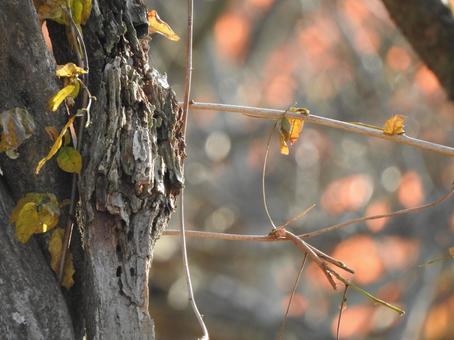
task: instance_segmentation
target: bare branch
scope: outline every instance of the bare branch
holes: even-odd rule
[[[184,197],[184,186],[181,190],[180,203],[180,226],[181,248],[186,281],[190,303],[193,311],[203,332],[202,340],[208,340],[209,336],[207,328],[199,311],[195,300],[193,290],[188,261],[185,233]],[[193,0],[188,0],[188,19],[187,30],[186,53],[185,85],[183,108],[183,142],[186,142],[186,136],[188,116],[189,106],[189,101],[191,89],[192,67],[192,56],[193,34]]]
[[[454,157],[454,148],[418,139],[405,135],[386,135],[380,130],[352,123],[345,122],[312,114],[306,115],[302,115],[298,113],[277,109],[262,108],[243,106],[197,102],[191,101],[191,109],[238,113],[255,118],[268,119],[280,119],[285,116],[297,119],[302,119],[306,123],[324,126],[362,135],[382,139],[401,144],[412,146],[421,149],[445,155],[450,157]]]

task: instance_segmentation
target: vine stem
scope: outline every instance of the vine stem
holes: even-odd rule
[[[397,143],[411,146],[428,151],[437,153],[451,157],[454,157],[454,147],[447,146],[407,136],[408,135],[385,135],[381,129],[377,129],[355,123],[350,123],[311,114],[304,115],[286,110],[253,107],[213,103],[199,102],[191,101],[191,109],[204,110],[233,113],[237,113],[256,118],[276,120],[274,119],[280,119],[285,116],[287,117],[304,120],[306,123],[324,126],[362,135],[386,140]]]
[[[185,226],[184,203],[184,186],[181,190],[180,199],[180,229],[181,249],[185,276],[190,303],[193,311],[202,330],[203,333],[202,340],[209,340],[209,333],[197,306],[194,296],[187,252]],[[193,34],[193,0],[188,0],[187,4],[188,6],[188,19],[187,30],[186,53],[185,84],[182,121],[183,121],[183,142],[186,143],[186,136],[188,121],[189,102],[191,89],[192,67],[192,56]],[[184,174],[184,165],[182,165],[183,169]]]
[[[82,51],[83,55],[80,54],[80,50],[76,48],[76,54],[78,65],[87,71],[87,73],[82,75],[82,81],[79,82],[83,85],[84,91],[82,95],[82,108],[84,108],[88,117],[90,114],[90,110],[92,98],[87,86],[88,80],[89,65],[87,52],[82,33],[74,21],[70,7],[67,7],[66,12],[69,19],[71,33],[78,43]],[[74,216],[77,194],[78,174],[73,174],[71,184],[70,204],[64,236],[58,274],[58,280],[61,286],[64,276],[64,267],[69,250],[74,223]],[[78,131],[76,150],[80,152],[85,124],[86,115],[85,114],[80,117]]]

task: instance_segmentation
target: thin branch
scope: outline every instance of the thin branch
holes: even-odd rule
[[[288,315],[291,305],[293,299],[300,279],[305,266],[307,258],[307,253],[305,253],[304,256],[301,266],[296,279],[292,288],[292,292],[290,297],[288,303],[284,317],[282,321],[278,335],[278,339],[283,340],[284,338],[287,320],[288,319]]]
[[[345,122],[329,118],[319,116],[311,114],[303,115],[285,110],[262,108],[243,106],[199,102],[191,101],[191,109],[238,113],[255,118],[268,119],[280,119],[285,116],[297,119],[301,119],[310,124],[320,125],[366,136],[378,138],[401,144],[412,146],[421,149],[445,155],[450,157],[454,157],[454,148],[418,139],[405,135],[385,135],[383,131],[352,123]]]
[[[347,300],[346,297],[349,286],[349,284],[345,284],[341,302],[340,307],[338,320],[337,324],[336,335],[336,340],[339,340],[339,336],[341,319],[344,306]]]
[[[442,203],[448,199],[453,195],[454,191],[454,186],[452,186],[451,190],[445,194],[434,201],[417,207],[404,209],[400,210],[390,213],[358,218],[337,224],[329,226],[324,227],[318,230],[312,232],[299,235],[300,238],[309,238],[319,236],[326,233],[334,231],[340,229],[349,225],[360,223],[365,221],[383,218],[389,217],[393,217],[403,215],[409,213],[418,212],[425,209],[430,208]]]
[[[273,127],[270,131],[269,136],[267,142],[262,172],[262,197],[265,210],[267,216],[271,224],[273,229],[276,229],[276,226],[270,214],[268,207],[266,196],[266,184],[265,180],[266,176],[266,171],[268,160],[269,153],[271,145],[272,137],[274,131],[275,131],[277,125],[277,121],[273,126]]]
[[[198,309],[194,296],[192,284],[189,267],[186,242],[185,231],[184,199],[184,188],[182,188],[180,196],[180,229],[181,249],[184,269],[190,303],[193,311],[203,332],[202,340],[209,340],[209,335],[208,330]],[[186,136],[188,116],[189,106],[189,101],[191,89],[192,67],[192,56],[193,34],[193,0],[187,0],[188,10],[187,36],[186,47],[186,57],[185,80],[185,86],[183,108],[183,114],[182,118],[183,122],[183,142],[186,142]]]

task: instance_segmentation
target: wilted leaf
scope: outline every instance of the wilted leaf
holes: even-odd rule
[[[21,243],[26,243],[33,234],[38,233],[43,233],[55,227],[58,222],[60,212],[59,203],[55,195],[50,193],[27,193],[26,196],[19,200],[16,205],[10,216],[10,223],[15,223],[16,229],[16,237]]]
[[[76,98],[78,94],[80,89],[80,85],[78,81],[76,80],[67,85],[62,89],[58,91],[55,95],[51,97],[48,103],[48,108],[51,112],[55,112],[61,104],[66,98]]]
[[[180,37],[174,32],[170,26],[159,17],[156,10],[150,10],[147,14],[149,27],[148,29],[148,33],[151,34],[156,33],[160,34],[173,41],[179,41]]]
[[[79,75],[88,73],[87,72],[87,71],[73,63],[68,63],[64,65],[58,65],[56,69],[56,73],[57,77],[76,77]]]
[[[35,174],[39,174],[40,171],[44,164],[54,156],[60,148],[62,144],[62,139],[70,125],[73,124],[74,120],[76,117],[76,115],[72,115],[68,121],[62,129],[59,135],[52,146],[47,156],[43,158],[39,161],[37,166],[35,170]]]
[[[80,154],[77,150],[70,146],[65,146],[60,149],[56,159],[59,167],[66,172],[73,173],[80,173],[82,166],[82,159]]]
[[[11,159],[19,155],[15,151],[23,142],[31,136],[35,128],[35,124],[33,118],[25,108],[16,107],[12,109],[4,111],[0,114],[0,125],[1,129],[0,148],[0,152],[6,152]]]
[[[405,133],[405,121],[403,116],[399,115],[395,115],[388,119],[385,123],[383,129],[384,134],[389,135],[400,135]]]
[[[279,128],[280,134],[280,150],[281,154],[288,155],[289,153],[289,146],[294,144],[298,139],[300,135],[304,125],[304,120],[300,119],[284,117],[281,120]],[[302,108],[292,107],[287,111],[298,113],[305,115],[309,115],[309,110]]]
[[[48,246],[48,250],[50,254],[51,258],[51,267],[54,272],[58,273],[59,269],[61,256],[63,247],[64,231],[62,228],[56,228],[53,232],[49,240]],[[73,275],[75,271],[73,263],[72,254],[68,253],[68,256],[66,256],[62,286],[69,289],[74,283],[73,279]]]

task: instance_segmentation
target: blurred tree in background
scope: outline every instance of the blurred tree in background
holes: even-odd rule
[[[204,101],[284,109],[295,104],[309,108],[312,113],[341,120],[380,125],[394,113],[406,116],[408,135],[447,145],[454,145],[454,105],[449,100],[454,94],[454,20],[447,2],[435,1],[278,0],[215,1],[195,1],[193,99]],[[267,173],[268,202],[276,222],[283,223],[313,203],[318,206],[292,227],[295,232],[305,232],[356,217],[382,213],[415,206],[433,200],[449,189],[453,180],[454,164],[450,158],[391,143],[306,124],[301,138],[288,157],[280,156],[276,142],[272,143]],[[350,292],[341,325],[341,337],[386,339],[407,338],[445,339],[454,337],[454,329],[448,318],[454,305],[454,274],[452,262],[441,262],[422,267],[418,265],[447,251],[454,243],[454,210],[449,202],[424,212],[395,218],[371,221],[314,239],[314,245],[349,264],[356,272],[355,281],[383,299],[403,306],[408,314],[402,318],[381,306],[374,306],[362,296]],[[186,165],[186,222],[191,229],[248,234],[265,234],[270,228],[262,204],[260,179],[267,139],[272,123],[231,114],[191,110]],[[268,244],[189,239],[190,263],[199,306],[214,339],[274,339],[281,322],[302,255],[286,244]],[[187,339],[189,334],[198,334],[197,325],[189,310],[176,237],[162,237],[157,244],[151,278],[151,309],[160,339]],[[332,290],[315,265],[306,268],[291,309],[286,339],[328,339],[335,333],[341,294]],[[151,42],[151,58],[154,67],[167,74],[176,93],[182,95],[184,56],[182,45],[164,43],[158,37]],[[176,0],[148,2],[182,35],[185,30],[186,7]],[[180,327],[173,325],[178,318]]]

